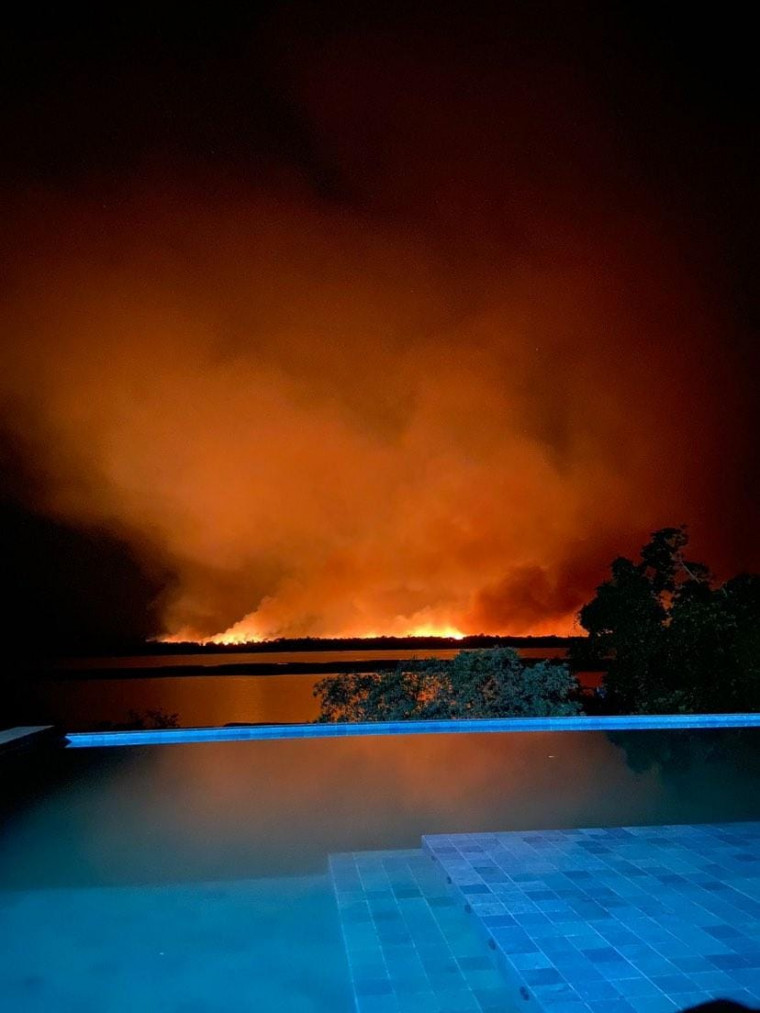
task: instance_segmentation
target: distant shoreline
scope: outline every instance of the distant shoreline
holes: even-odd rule
[[[505,636],[478,634],[461,638],[430,636],[404,637],[387,636],[363,638],[287,638],[238,644],[204,644],[193,641],[170,643],[154,641],[114,645],[68,648],[57,655],[59,659],[103,657],[114,658],[133,656],[164,656],[178,654],[203,654],[306,652],[362,650],[376,650],[381,651],[427,649],[484,649],[496,647],[534,648],[541,647],[570,647],[573,643],[585,640],[583,636],[565,637],[555,635],[537,636]]]
[[[234,676],[262,677],[292,675],[325,675],[358,672],[368,673],[396,665],[399,659],[391,658],[384,662],[368,661],[318,663],[295,663],[205,666],[188,666],[79,669],[41,670],[31,674],[38,678],[59,681],[76,680],[169,678],[203,676],[207,677]],[[584,671],[603,671],[605,666],[586,665]],[[546,659],[525,659],[525,665],[535,664]]]
[[[139,655],[68,659],[62,659],[48,665],[41,664],[30,674],[35,678],[59,681],[77,680],[177,678],[184,677],[237,677],[322,676],[355,672],[369,673],[390,668],[416,657],[452,658],[461,650],[476,650],[483,647],[458,642],[454,645],[439,640],[432,646],[403,644],[403,648],[369,649],[363,644],[361,649],[306,651],[222,651],[217,664],[217,652],[193,652],[182,654]],[[520,653],[524,664],[533,665],[547,660],[559,663],[566,661],[569,646],[567,642],[537,644],[533,637],[528,644],[515,645],[513,637],[511,646]],[[604,666],[584,665],[585,671],[604,671]]]

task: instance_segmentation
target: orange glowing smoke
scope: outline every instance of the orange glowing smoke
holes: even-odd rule
[[[413,89],[406,59],[374,43],[347,53],[336,46],[301,64],[289,80],[325,158],[346,182],[346,194],[318,193],[303,174],[276,168],[253,181],[222,175],[184,184],[175,166],[86,198],[35,192],[20,199],[8,233],[15,237],[2,313],[0,403],[5,424],[25,445],[40,471],[39,509],[77,523],[102,526],[129,540],[142,561],[170,567],[177,577],[164,602],[165,636],[230,642],[298,635],[572,633],[574,617],[615,553],[634,550],[653,527],[689,520],[697,543],[720,565],[734,562],[734,547],[719,542],[724,520],[711,480],[733,424],[722,408],[734,366],[719,348],[723,323],[709,294],[690,277],[654,203],[621,174],[606,122],[573,76],[554,68],[520,70],[513,81],[492,89],[493,66],[462,91],[460,69],[415,63]]]

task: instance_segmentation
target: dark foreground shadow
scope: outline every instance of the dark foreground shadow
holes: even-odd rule
[[[681,1013],[751,1013],[750,1007],[744,1005],[731,1000],[721,1000],[719,999],[687,1008]]]

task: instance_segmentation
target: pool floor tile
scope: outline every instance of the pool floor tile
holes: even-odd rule
[[[330,859],[330,873],[338,907],[358,1013],[486,1013],[514,1010],[517,1005],[489,949],[485,946],[473,920],[454,899],[440,871],[421,850],[333,855]],[[388,937],[386,929],[390,923],[403,926],[403,936]],[[370,884],[362,897],[357,895],[357,883]],[[368,912],[369,922],[356,916]]]
[[[516,979],[533,1006],[561,1013],[666,1013],[720,998],[734,999],[754,1008],[760,1005],[760,822],[724,824],[630,827],[426,836],[422,846],[471,915],[509,980]]]

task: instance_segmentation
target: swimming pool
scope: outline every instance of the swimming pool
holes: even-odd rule
[[[355,1003],[328,856],[362,852],[398,852],[366,875],[385,876],[400,896],[413,896],[425,874],[417,857],[423,835],[565,828],[705,823],[760,819],[760,730],[741,728],[590,732],[513,732],[345,736],[70,749],[34,759],[17,757],[3,762],[3,829],[0,838],[0,990],[11,1010],[351,1010]],[[491,983],[482,994],[499,995],[483,966],[462,911],[446,913],[447,925],[473,972]],[[405,1008],[379,996],[362,1009]],[[426,1008],[413,993],[409,1008]]]

